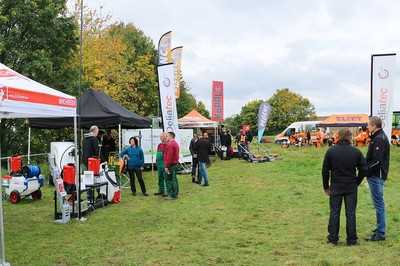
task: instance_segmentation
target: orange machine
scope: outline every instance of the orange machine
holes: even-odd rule
[[[323,145],[325,137],[325,134],[322,130],[318,130],[316,134],[316,137],[315,146],[318,148],[322,147],[320,146]]]
[[[360,130],[359,134],[355,137],[355,142],[356,146],[360,146],[360,147],[364,146],[368,143],[369,135],[367,131],[368,130]]]
[[[398,128],[393,128],[392,130],[391,143],[394,145],[400,146],[400,129]]]

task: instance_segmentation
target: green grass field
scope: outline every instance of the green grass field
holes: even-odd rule
[[[282,159],[271,163],[253,164],[238,160],[218,161],[209,169],[210,187],[205,188],[192,184],[189,176],[180,176],[181,198],[176,201],[166,201],[156,197],[131,196],[128,190],[124,190],[122,203],[97,210],[89,216],[87,221],[82,223],[75,221],[67,225],[53,224],[53,211],[52,188],[46,187],[43,200],[35,202],[26,200],[17,205],[5,204],[6,257],[14,265],[228,265],[400,265],[400,209],[399,192],[400,184],[399,163],[400,151],[393,147],[390,176],[385,193],[388,215],[387,241],[379,243],[370,243],[363,240],[374,227],[375,215],[366,183],[360,185],[357,219],[360,245],[355,247],[345,247],[345,224],[342,218],[340,246],[333,247],[326,244],[328,212],[328,200],[322,189],[320,172],[322,159],[325,149],[305,148],[292,148],[283,150],[279,146],[269,145],[273,152],[281,155]],[[149,192],[156,192],[155,178],[147,171],[145,178]]]

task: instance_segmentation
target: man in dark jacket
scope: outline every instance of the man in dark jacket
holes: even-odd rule
[[[99,141],[97,137],[99,133],[99,130],[97,126],[92,126],[89,131],[89,133],[85,135],[85,137],[83,141],[83,152],[82,161],[87,170],[88,162],[88,158],[94,157],[98,158],[99,154]]]
[[[208,138],[208,134],[204,133],[202,138],[198,140],[196,144],[196,148],[198,153],[199,169],[199,177],[198,182],[200,185],[203,179],[203,185],[205,186],[209,186],[208,174],[207,170],[207,166],[210,162],[209,158],[209,154],[211,149],[211,146]]]
[[[107,134],[103,135],[102,142],[102,146],[101,153],[102,161],[108,162],[110,153],[113,152],[115,152],[116,145],[115,144],[115,140],[112,134],[111,130],[107,130]]]
[[[192,156],[192,169],[191,173],[192,177],[192,182],[195,183],[196,181],[196,175],[198,167],[198,158],[197,151],[195,146],[198,140],[198,138],[197,134],[193,134],[193,137],[190,143],[189,149]]]
[[[339,239],[340,217],[340,213],[343,199],[345,203],[346,219],[347,245],[353,245],[357,244],[356,220],[357,192],[358,186],[362,181],[367,169],[365,158],[359,150],[351,146],[352,135],[349,129],[344,129],[339,131],[339,143],[328,150],[325,156],[322,169],[323,185],[324,191],[330,198],[330,215],[328,229],[328,243],[336,245]]]
[[[371,141],[368,148],[367,158],[368,170],[367,179],[375,209],[376,209],[377,226],[373,233],[367,240],[374,241],[380,241],[385,240],[386,223],[386,219],[384,197],[384,183],[388,176],[390,153],[390,144],[388,139],[382,128],[382,120],[378,117],[370,117],[368,127],[371,137]]]

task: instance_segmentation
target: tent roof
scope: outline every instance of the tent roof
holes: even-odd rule
[[[317,127],[366,127],[368,124],[368,115],[364,114],[339,114],[335,115],[332,115],[327,118],[318,124],[317,123]]]
[[[42,117],[72,117],[76,115],[76,98],[39,83],[20,74],[0,63],[0,118],[19,118]]]
[[[148,128],[152,125],[150,119],[138,115],[129,111],[116,102],[109,96],[104,93],[104,92],[91,89],[88,89],[81,97],[78,101],[78,115],[80,119],[79,127],[88,128],[93,125],[96,125],[102,128],[116,128],[120,123],[123,128]],[[38,128],[59,128],[72,127],[73,123],[72,119],[31,119],[29,122],[31,127]]]
[[[182,128],[214,128],[218,126],[218,122],[213,121],[207,118],[200,114],[197,110],[193,109],[193,110],[183,117],[179,119],[178,120],[179,126]]]

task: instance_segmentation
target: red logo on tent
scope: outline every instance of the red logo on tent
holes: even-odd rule
[[[0,105],[1,103],[2,102],[5,100],[5,93],[4,89],[0,87],[1,88],[0,91]]]
[[[59,100],[59,104],[63,106],[67,106],[74,107],[76,106],[76,100],[74,99],[70,99],[60,98]]]
[[[10,70],[6,69],[0,69],[0,77],[11,77],[16,76],[16,73]]]

